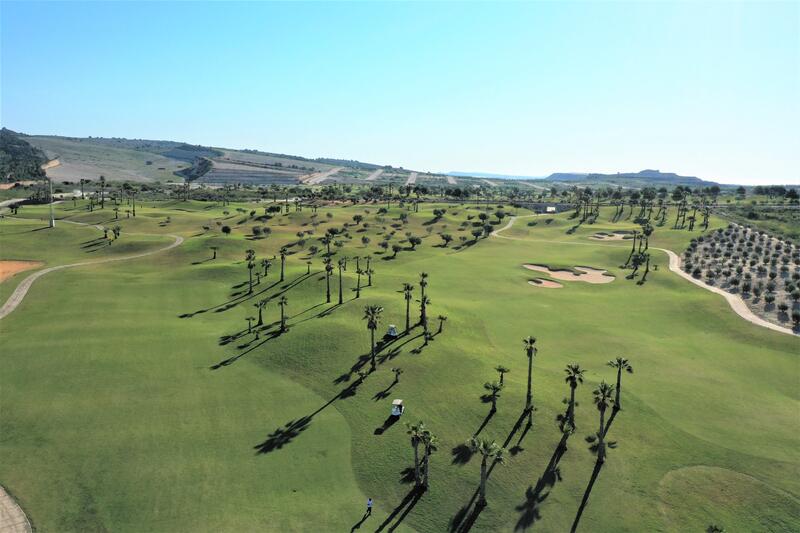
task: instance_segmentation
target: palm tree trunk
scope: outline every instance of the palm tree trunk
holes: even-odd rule
[[[621,374],[623,368],[619,367],[617,373],[617,383],[615,401],[614,410],[621,410],[620,398],[621,380]]]
[[[326,302],[329,303],[331,302],[330,287],[330,275],[326,273]]]
[[[281,282],[284,281],[284,276],[285,262],[285,258],[282,257],[281,260],[281,273],[280,280]]]
[[[375,331],[374,329],[370,329],[371,341],[371,366],[372,370],[375,370],[376,366],[375,359],[375,341],[374,337]]]
[[[479,491],[479,498],[478,502],[481,504],[485,504],[486,500],[485,493],[487,473],[487,457],[484,455],[482,459],[481,466],[481,477]]]
[[[528,357],[529,361],[528,368],[527,384],[526,405],[526,410],[531,410],[532,400],[532,354],[529,350]]]
[[[342,270],[340,266],[339,271],[339,304],[341,305],[343,302],[343,298],[342,277]]]
[[[405,329],[407,333],[408,332],[410,328],[410,300],[406,298],[406,325]]]
[[[418,442],[415,441],[413,445],[414,447],[414,458],[415,480],[415,485],[419,486],[420,482],[420,471],[418,455]]]
[[[424,468],[423,487],[427,489],[429,484],[429,464],[430,450],[426,445],[425,449],[424,460]]]
[[[604,418],[605,410],[604,408],[600,410],[600,426],[598,434],[598,461],[602,463],[605,457],[605,446],[604,435],[605,431],[604,424]]]
[[[574,414],[575,390],[574,386],[570,385],[570,399],[568,417],[568,422],[572,430],[575,430]]]

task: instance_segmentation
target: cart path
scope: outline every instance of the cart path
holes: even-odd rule
[[[373,181],[377,179],[384,171],[384,169],[378,169],[371,173],[366,179],[368,181]]]
[[[742,298],[717,287],[711,286],[696,278],[681,269],[681,258],[674,252],[668,249],[651,247],[651,249],[665,252],[669,259],[669,270],[690,282],[698,286],[723,297],[734,312],[744,319],[753,324],[784,334],[795,335],[792,329],[771,323],[756,315],[746,304]],[[539,216],[539,214],[511,217],[505,226],[492,232],[492,236],[506,239],[533,242],[542,242],[560,244],[630,248],[626,245],[616,245],[567,241],[553,241],[547,240],[525,239],[500,235],[500,233],[511,228],[517,219]]]
[[[32,533],[32,528],[25,514],[13,498],[0,485],[0,532],[5,533]]]
[[[89,265],[101,264],[119,261],[125,261],[144,257],[169,250],[178,246],[184,242],[184,238],[176,235],[168,234],[167,236],[173,238],[174,242],[165,247],[130,255],[93,260],[55,266],[43,269],[35,272],[26,277],[17,287],[0,309],[0,320],[12,313],[22,301],[30,288],[35,281],[46,274],[63,269]],[[93,227],[99,229],[103,228],[100,226],[62,220],[56,222],[68,222],[74,224]],[[148,234],[138,233],[138,235],[161,236],[157,234]]]

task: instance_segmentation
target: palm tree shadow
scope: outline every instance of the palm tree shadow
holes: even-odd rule
[[[470,447],[465,444],[461,444],[451,449],[451,453],[453,458],[451,464],[462,465],[466,464],[472,459],[473,453],[470,448]]]
[[[479,435],[493,417],[495,415],[496,411],[495,409],[491,409],[484,419],[474,434],[474,436],[475,436]]]
[[[583,512],[588,502],[588,500],[594,484],[602,467],[602,463],[600,461],[596,461],[590,480],[588,484],[577,513],[573,523],[569,532],[574,533],[577,529],[578,525]]]
[[[525,494],[525,501],[515,508],[520,512],[520,516],[515,527],[515,531],[525,530],[532,526],[535,522],[541,518],[539,508],[549,495],[551,489],[557,482],[562,480],[561,472],[559,466],[560,459],[567,450],[567,441],[570,434],[564,433],[548,463],[543,474],[538,480],[535,487],[528,487]]]
[[[381,435],[398,421],[400,417],[397,415],[389,415],[382,425],[375,429],[374,432],[375,435]]]
[[[312,416],[306,416],[296,420],[291,420],[284,426],[275,430],[274,432],[270,434],[266,440],[254,446],[258,455],[270,453],[281,448],[290,443],[302,432],[306,430],[311,421]]]
[[[389,526],[388,531],[391,532],[396,529],[415,506],[424,493],[424,490],[416,486],[411,488],[411,489],[400,503],[375,531],[379,533]],[[388,525],[394,521],[394,523],[390,526]]]

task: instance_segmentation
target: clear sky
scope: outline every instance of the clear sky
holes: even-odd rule
[[[25,133],[163,139],[235,148],[254,148],[313,157],[338,157],[433,171],[479,171],[540,176],[559,171],[617,172],[652,168],[731,183],[800,183],[800,2],[563,3],[125,3],[11,2],[1,1],[0,109],[2,125]]]

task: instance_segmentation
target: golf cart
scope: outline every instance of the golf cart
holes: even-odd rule
[[[402,415],[404,411],[404,403],[402,399],[395,399],[392,403],[391,415],[398,417]]]

